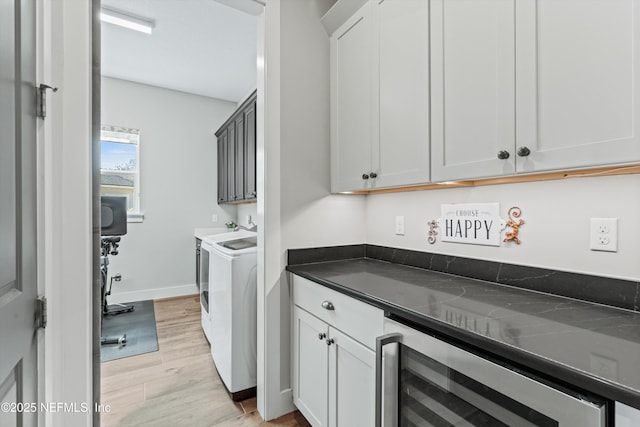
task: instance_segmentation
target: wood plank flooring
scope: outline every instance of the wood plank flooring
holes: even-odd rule
[[[110,405],[110,412],[101,414],[101,426],[178,426],[201,427],[302,426],[307,427],[311,425],[297,411],[269,422],[263,421],[256,409],[256,398],[234,403],[228,395],[215,369],[210,353],[210,348],[200,326],[200,304],[197,296],[154,301],[158,337],[159,351],[101,363],[101,403]]]

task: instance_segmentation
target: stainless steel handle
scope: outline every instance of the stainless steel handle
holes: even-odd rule
[[[323,301],[321,305],[324,309],[332,311],[333,310],[335,310],[335,308],[333,304],[329,301]]]
[[[362,176],[363,181],[364,180],[368,180],[370,178],[369,174],[364,173]]]
[[[319,339],[322,340],[326,338],[326,333],[319,333],[318,336]]]
[[[518,156],[523,157],[529,156],[529,155],[531,152],[529,148],[525,146],[518,148],[517,154]]]
[[[329,346],[335,342],[333,338],[328,338],[330,339],[326,339],[326,342],[328,346]]]
[[[510,157],[510,153],[508,151],[504,150],[500,150],[497,155],[498,159],[505,160],[509,158]]]
[[[389,333],[376,338],[376,375],[375,379],[376,383],[375,400],[375,427],[382,427],[382,373],[383,351],[383,347],[388,344],[400,342],[402,338],[401,333]]]

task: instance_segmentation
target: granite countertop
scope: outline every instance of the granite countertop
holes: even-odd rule
[[[640,409],[640,313],[633,311],[474,279],[366,258],[290,265],[286,268],[293,273],[376,306],[385,310],[387,316],[409,322],[510,361],[515,364],[547,375],[559,381]]]

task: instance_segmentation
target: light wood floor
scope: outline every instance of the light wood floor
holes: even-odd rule
[[[297,411],[270,422],[263,421],[256,409],[255,398],[236,403],[230,399],[215,369],[210,353],[210,348],[200,326],[200,306],[198,297],[154,301],[159,347],[159,351],[102,363],[101,370],[101,402],[111,406],[109,413],[102,413],[101,426],[214,426],[218,427],[281,426],[310,426]]]

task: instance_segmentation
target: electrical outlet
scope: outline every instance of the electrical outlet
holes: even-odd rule
[[[602,251],[617,252],[618,239],[617,218],[591,218],[590,231],[590,249],[596,251]]]
[[[403,216],[396,216],[395,221],[395,234],[398,235],[404,235],[405,233],[405,217]]]
[[[216,214],[212,214],[212,218],[211,219],[213,223],[217,223],[218,221],[218,215]]]

